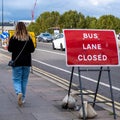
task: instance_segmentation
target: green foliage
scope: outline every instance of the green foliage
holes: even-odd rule
[[[60,13],[56,11],[49,12],[47,11],[41,14],[38,17],[35,22],[36,23],[32,23],[28,26],[28,30],[31,31],[33,31],[36,35],[40,34],[42,32],[48,32],[53,33],[53,28],[60,28],[60,31],[62,31],[62,29],[72,28],[77,29],[112,29],[116,31],[116,33],[119,33],[120,31],[120,19],[112,15],[104,15],[99,18],[92,17],[88,16],[85,17],[82,13],[77,13],[79,12],[72,10],[70,10],[60,15]]]
[[[97,24],[98,28],[103,29],[114,29],[116,25],[116,18],[114,16],[110,15],[103,15],[105,16],[101,16],[98,21]]]
[[[65,12],[62,16],[62,18],[61,16],[63,23],[62,21],[62,26],[65,28],[76,28],[77,26],[77,24],[79,20],[79,13],[78,15],[77,11],[73,11],[71,10],[67,12]]]
[[[82,13],[78,13],[79,17],[78,15],[78,21],[76,22],[77,26],[77,28],[82,28],[80,29],[85,28],[86,28],[86,22],[85,17]]]
[[[32,29],[35,33],[37,35],[41,33],[42,32],[48,32],[52,33],[54,31],[49,28],[54,27],[55,27],[59,25],[58,23],[59,21],[60,14],[57,12],[53,12],[55,11],[51,12],[45,12],[43,13],[39,16],[34,24],[29,24],[31,25],[27,28],[30,30]],[[35,27],[37,28],[34,28]]]
[[[97,19],[95,17],[91,17],[87,16],[86,19],[86,28],[91,29],[96,29],[97,27]]]

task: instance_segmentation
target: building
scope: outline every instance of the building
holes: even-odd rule
[[[35,21],[27,20],[18,20],[18,22],[24,22],[27,27],[29,25],[33,22]]]
[[[14,22],[4,22],[3,25],[3,31],[10,30],[14,30],[15,26],[14,27]],[[2,23],[0,23],[0,33],[2,33]]]

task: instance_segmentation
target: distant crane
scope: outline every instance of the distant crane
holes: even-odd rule
[[[34,20],[34,11],[36,6],[37,0],[35,0],[34,6],[32,10],[32,23]]]

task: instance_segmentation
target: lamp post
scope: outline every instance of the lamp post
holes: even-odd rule
[[[4,24],[3,20],[4,22],[3,17],[4,17],[3,10],[4,10],[3,7],[3,0],[2,1],[2,33],[4,30]]]

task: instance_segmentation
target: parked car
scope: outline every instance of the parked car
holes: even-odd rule
[[[116,35],[116,37],[119,49],[120,49],[120,33]]]
[[[49,33],[41,33],[41,34],[37,36],[37,41],[40,42],[40,41],[45,42],[52,42],[53,40],[53,38],[51,34]]]
[[[120,40],[120,33],[116,35],[118,40]]]
[[[56,35],[53,40],[52,42],[52,46],[53,50],[58,49],[63,51],[64,49],[65,51],[65,41],[63,33],[59,33],[61,34]]]

